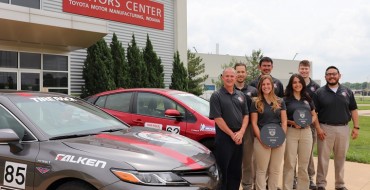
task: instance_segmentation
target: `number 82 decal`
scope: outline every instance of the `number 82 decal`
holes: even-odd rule
[[[26,176],[27,166],[26,164],[23,164],[12,162],[7,161],[5,164],[4,171],[4,178],[3,183],[4,185],[21,189],[25,189]]]
[[[166,131],[169,132],[173,133],[174,134],[180,134],[180,127],[179,126],[175,126],[167,125],[166,127]]]

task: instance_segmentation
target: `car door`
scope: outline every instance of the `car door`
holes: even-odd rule
[[[187,126],[185,110],[182,106],[167,97],[163,96],[159,94],[143,92],[138,92],[137,94],[136,101],[134,105],[134,111],[136,114],[132,116],[133,123],[136,123],[132,126],[142,126],[151,128],[160,129],[176,134],[180,134],[186,136],[186,128]],[[184,118],[179,120],[174,118],[170,118],[165,116],[165,111],[168,109],[177,109]]]
[[[17,119],[2,105],[0,103],[0,189],[24,189],[29,190],[33,189],[34,184],[35,166],[35,159],[39,151],[39,144],[36,140]],[[6,134],[3,130],[12,129],[17,135],[22,140],[18,142],[8,142],[5,138]]]
[[[133,125],[132,119],[131,106],[132,98],[134,93],[132,92],[120,92],[122,93],[118,93],[102,96],[101,96],[96,100],[95,105],[96,105],[104,109],[104,110],[130,125]]]

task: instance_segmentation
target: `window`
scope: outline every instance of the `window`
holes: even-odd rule
[[[68,87],[68,73],[54,72],[43,72],[43,87]]]
[[[17,73],[15,72],[0,72],[0,89],[17,89]]]
[[[108,96],[106,101],[105,108],[109,109],[114,110],[125,112],[129,112],[129,108],[131,100],[132,93],[131,92],[129,93],[123,93],[113,94]]]
[[[20,55],[20,68],[35,69],[41,69],[41,54],[33,53],[29,53],[21,52]]]
[[[16,5],[22,6],[30,8],[40,9],[40,0],[11,0],[11,4]]]
[[[46,70],[63,71],[68,71],[68,57],[66,56],[54,55],[44,54],[43,57],[43,69]]]
[[[0,129],[11,129],[17,134],[19,138],[25,141],[31,140],[35,140],[29,132],[24,128],[22,124],[19,123],[17,119],[15,119],[1,104],[0,107]]]
[[[39,73],[21,73],[21,90],[39,91],[40,91],[40,87],[39,82],[40,82]]]
[[[13,68],[18,68],[18,53],[16,52],[4,51],[0,51],[0,67]]]
[[[139,114],[148,115],[156,117],[165,117],[165,114],[164,114],[167,109],[175,109],[179,111],[184,117],[185,113],[185,109],[184,108],[173,101],[163,96],[155,94],[149,93],[140,93],[138,94],[137,103],[137,113]]]
[[[106,107],[105,106],[105,104],[107,97],[108,96],[103,96],[99,97],[95,104],[96,105],[102,108]]]

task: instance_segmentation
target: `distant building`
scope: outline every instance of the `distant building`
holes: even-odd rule
[[[208,74],[208,78],[204,84],[207,89],[203,95],[204,98],[209,99],[210,95],[216,90],[216,86],[212,83],[212,79],[216,82],[220,77],[221,72],[222,74],[222,65],[230,63],[233,59],[237,62],[247,63],[246,57],[244,56],[227,55],[213,54],[197,53],[195,54],[203,59],[202,63],[205,63],[205,73],[203,74]],[[276,59],[272,58],[273,60],[273,69],[271,75],[279,80],[283,83],[284,87],[288,84],[290,76],[294,73],[298,73],[298,67],[300,60],[292,60]],[[312,71],[313,65],[311,65],[311,78],[312,76]],[[315,81],[319,82],[320,85],[320,81]]]

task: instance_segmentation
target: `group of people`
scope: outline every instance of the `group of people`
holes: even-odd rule
[[[341,76],[338,68],[331,66],[326,69],[325,73],[326,85],[321,87],[310,78],[310,62],[306,60],[300,61],[298,69],[298,73],[291,76],[285,90],[281,81],[271,76],[271,72],[273,68],[273,59],[264,56],[259,63],[259,69],[262,74],[249,84],[244,83],[247,76],[247,68],[245,64],[239,63],[235,64],[234,68],[225,68],[222,74],[223,88],[213,93],[210,99],[210,118],[215,120],[216,132],[214,154],[221,174],[219,190],[239,190],[241,184],[244,190],[261,189],[278,190],[280,169],[283,162],[283,190],[295,189],[302,190],[312,189],[325,190],[327,183],[326,179],[331,151],[334,153],[335,173],[335,190],[346,190],[344,179],[344,166],[346,154],[349,146],[350,131],[348,123],[352,120],[354,126],[351,133],[353,140],[358,137],[359,129],[357,105],[352,91],[338,82]],[[261,136],[261,128],[271,124],[279,125],[286,136],[285,140],[279,147],[270,147],[263,143]],[[310,116],[312,122],[304,126],[293,119],[294,112],[299,109],[305,109]],[[318,162],[316,180],[316,185],[313,181],[315,170],[313,159],[313,148],[317,140]]]

